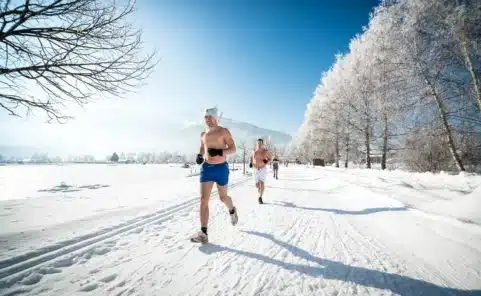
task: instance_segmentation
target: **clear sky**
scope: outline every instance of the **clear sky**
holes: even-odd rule
[[[303,119],[305,109],[321,76],[333,63],[335,54],[348,50],[349,40],[367,24],[370,12],[379,1],[371,0],[299,0],[295,1],[249,0],[140,0],[133,21],[143,30],[146,49],[157,48],[161,60],[145,86],[126,100],[110,100],[88,105],[82,110],[71,107],[70,114],[76,116],[75,120],[63,126],[42,124],[41,118],[18,119],[7,116],[5,112],[0,111],[0,145],[61,146],[76,152],[81,146],[84,151],[110,149],[120,145],[126,149],[154,148],[161,144],[166,136],[165,130],[190,122],[202,120],[202,109],[217,104],[226,117],[251,123],[262,127],[295,134]]]

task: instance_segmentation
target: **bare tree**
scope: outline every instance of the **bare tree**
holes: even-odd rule
[[[481,58],[481,49],[479,48],[480,42],[481,26],[479,20],[481,17],[481,3],[478,1],[469,1],[457,0],[456,3],[445,1],[437,4],[446,10],[451,12],[447,18],[441,18],[449,24],[457,42],[459,53],[463,58],[466,69],[469,73],[472,84],[472,92],[478,109],[481,113],[481,75],[478,68],[473,64]]]
[[[246,149],[247,149],[245,142],[246,141],[241,141],[240,145],[239,146],[239,151],[242,151],[242,155],[243,171],[244,176],[246,173],[246,160],[247,153]]]
[[[135,89],[151,72],[155,64],[155,52],[144,54],[141,40],[141,31],[134,29],[128,19],[134,11],[135,0],[125,0],[121,6],[114,0],[26,0],[22,3],[7,0],[0,3],[0,107],[6,110],[10,115],[20,116],[35,110],[43,110],[51,120],[62,122],[70,118],[64,111],[65,103],[72,102],[83,105],[101,96],[112,95],[117,97]]]

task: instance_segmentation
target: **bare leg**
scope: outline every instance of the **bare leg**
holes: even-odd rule
[[[213,186],[214,182],[201,182],[201,192],[200,213],[200,219],[201,227],[207,227],[209,218],[209,200]]]
[[[236,225],[238,222],[238,218],[237,211],[233,204],[232,198],[228,196],[227,191],[227,185],[223,186],[221,186],[217,185],[217,187],[219,194],[220,199],[225,205],[229,211],[231,222],[232,225]]]
[[[228,209],[228,210],[232,210],[234,206],[233,207],[233,203],[231,197],[228,196],[227,189],[227,185],[223,186],[221,186],[217,185],[217,187],[219,194],[220,199],[225,205]]]
[[[260,182],[259,185],[259,191],[260,197],[262,197],[264,192],[264,182]]]

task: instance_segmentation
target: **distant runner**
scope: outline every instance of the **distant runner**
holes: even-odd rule
[[[258,200],[259,204],[263,204],[263,197],[265,181],[267,173],[267,169],[266,165],[270,160],[270,153],[264,149],[264,143],[263,139],[257,139],[256,150],[252,152],[250,160],[250,168],[254,168],[253,174],[256,186],[258,190],[259,196]]]
[[[218,112],[217,108],[205,109],[204,117],[207,128],[201,135],[200,151],[195,162],[202,165],[200,173],[201,192],[200,211],[200,217],[201,231],[191,237],[191,242],[202,243],[208,243],[208,237],[207,229],[209,217],[209,200],[214,183],[216,183],[220,199],[225,205],[229,211],[232,225],[236,225],[238,221],[237,211],[233,204],[232,200],[227,193],[227,187],[229,179],[229,168],[226,159],[226,155],[234,153],[236,150],[235,144],[228,129],[218,125]],[[207,152],[206,158],[204,163],[204,153]]]
[[[278,179],[279,162],[279,161],[276,156],[275,158],[274,156],[274,159],[272,161],[272,166],[275,180],[276,179]]]

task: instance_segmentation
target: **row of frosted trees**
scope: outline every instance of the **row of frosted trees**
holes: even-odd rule
[[[481,1],[408,0],[394,1],[382,1],[371,15],[369,23],[362,33],[352,39],[347,53],[337,55],[334,64],[323,76],[306,111],[305,118],[296,141],[296,153],[307,160],[316,157],[322,157],[338,166],[360,161],[370,168],[373,154],[378,156],[383,170],[391,162],[409,169],[419,171],[459,170],[475,170],[481,163]]]

